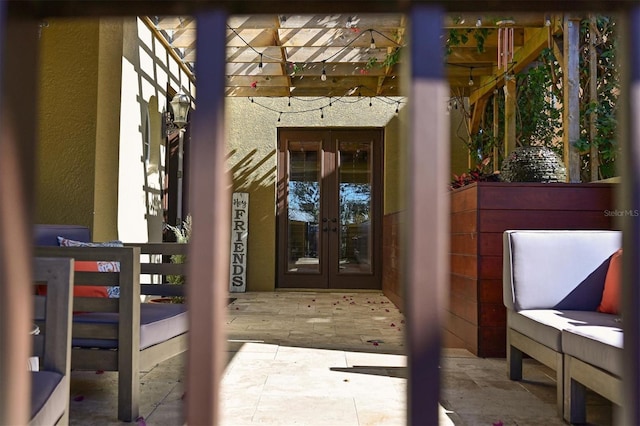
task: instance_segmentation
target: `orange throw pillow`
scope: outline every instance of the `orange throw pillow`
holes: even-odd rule
[[[609,265],[606,276],[602,299],[600,304],[597,309],[598,312],[614,314],[619,314],[620,309],[619,309],[621,289],[621,279],[622,267],[621,263],[622,259],[622,249],[620,249],[611,256]]]
[[[107,288],[102,286],[74,286],[73,291],[73,297],[101,297],[105,298],[109,297]],[[74,271],[79,272],[90,272],[99,271],[99,262],[93,261],[76,261],[75,264]],[[46,296],[46,286],[39,285],[37,288],[37,295]]]

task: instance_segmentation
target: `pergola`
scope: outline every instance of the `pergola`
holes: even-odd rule
[[[402,67],[409,65],[408,31],[410,26],[406,14],[399,11],[392,13],[358,13],[302,14],[292,13],[245,15],[231,15],[226,23],[225,80],[225,96],[230,97],[314,97],[339,98],[352,96],[378,97],[407,96],[408,89]],[[505,138],[502,142],[504,157],[516,147],[516,81],[510,77],[527,68],[545,47],[551,47],[562,63],[565,94],[564,159],[569,171],[569,181],[580,181],[580,155],[572,145],[579,137],[579,129],[569,117],[579,115],[580,88],[578,83],[579,21],[587,15],[547,12],[498,11],[448,12],[443,16],[439,41],[443,51],[434,50],[431,60],[442,61],[451,96],[457,99],[468,98],[471,114],[468,125],[471,134],[477,132],[488,101],[496,89],[503,89],[505,96]],[[195,80],[197,32],[196,19],[192,16],[151,16],[144,19]]]
[[[32,251],[30,242],[34,203],[33,196],[36,106],[36,87],[39,20],[51,16],[67,17],[117,15],[154,16],[192,16],[197,24],[195,39],[198,57],[195,67],[199,101],[192,121],[193,161],[191,170],[193,219],[199,228],[189,248],[196,254],[188,268],[194,284],[188,290],[199,295],[190,299],[190,346],[187,376],[186,422],[190,424],[216,424],[218,407],[218,387],[224,364],[224,321],[226,286],[209,283],[226,283],[228,240],[227,178],[224,172],[224,98],[230,89],[225,63],[228,58],[228,16],[272,13],[276,3],[281,14],[339,14],[350,17],[362,12],[404,15],[409,26],[402,36],[409,62],[402,73],[404,92],[410,100],[407,148],[409,152],[406,225],[411,231],[406,242],[405,285],[409,379],[407,398],[409,424],[437,424],[438,416],[440,335],[444,293],[448,277],[448,121],[440,100],[448,95],[455,79],[440,59],[443,23],[450,14],[468,13],[474,21],[480,14],[536,11],[539,35],[544,31],[540,18],[549,11],[567,12],[590,11],[619,12],[623,22],[621,35],[626,44],[623,67],[628,71],[623,89],[620,141],[624,149],[622,209],[640,209],[640,123],[629,118],[640,115],[640,7],[632,0],[512,2],[442,1],[295,1],[265,2],[260,0],[230,1],[48,1],[25,0],[0,3],[3,50],[1,57],[3,133],[0,142],[0,323],[0,424],[26,424],[27,415],[27,371],[22,367],[28,355],[28,329],[31,322],[29,290],[30,274]],[[624,424],[640,424],[640,344],[640,287],[640,264],[627,261],[624,277],[625,345],[625,389]],[[635,260],[640,253],[640,218],[629,216],[625,217],[625,256]],[[374,81],[369,86],[384,93],[393,74],[356,76]],[[479,66],[471,71],[474,79],[482,79]],[[481,102],[482,95],[469,93],[473,102]],[[292,81],[285,76],[281,91]],[[457,78],[468,83],[468,74]],[[528,48],[530,56],[535,56],[535,48]]]
[[[406,94],[401,67],[408,64],[407,17],[404,13],[382,13],[284,14],[276,15],[231,15],[227,23],[225,94],[232,97],[347,96],[401,96]],[[473,95],[475,99],[482,99],[504,80],[497,77],[506,72],[515,73],[525,68],[550,41],[554,35],[562,32],[563,14],[510,12],[492,13],[448,13],[442,23],[442,54],[431,59],[443,61],[448,83],[452,92],[459,96]],[[195,69],[196,49],[196,19],[191,16],[155,16],[146,18],[193,77]],[[506,67],[497,67],[503,57],[507,63]]]

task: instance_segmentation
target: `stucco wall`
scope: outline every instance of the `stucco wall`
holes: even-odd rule
[[[368,98],[349,98],[341,102],[334,99],[329,107],[329,99],[292,98],[290,107],[288,98],[255,98],[253,103],[246,98],[227,98],[226,107],[228,166],[233,178],[233,191],[250,192],[248,266],[247,290],[252,291],[274,290],[275,284],[276,262],[276,192],[275,187],[277,172],[277,127],[384,127],[395,118],[396,98],[383,101],[374,98],[370,107]],[[393,152],[398,145],[399,131],[385,132],[386,144],[394,147]],[[385,188],[395,185],[393,178],[385,183]],[[395,201],[389,208],[397,208]],[[398,176],[395,171],[392,176]]]
[[[465,118],[463,113],[464,109],[468,111],[468,98],[464,98],[465,108],[459,107],[457,108],[452,107],[449,113],[450,120],[451,158],[451,172],[459,175],[465,172],[467,172],[470,167],[469,151],[466,144],[468,137],[467,126],[464,122]]]
[[[95,241],[119,238],[124,241],[161,241],[163,220],[161,193],[165,151],[161,118],[166,104],[166,92],[169,85],[175,90],[194,91],[188,77],[139,18],[124,18],[63,20],[51,20],[42,29],[41,42],[40,115],[37,184],[37,222],[78,224],[90,226]],[[145,155],[144,146],[147,141],[150,148],[149,156]]]
[[[39,139],[37,171],[36,223],[71,223],[93,227],[96,159],[96,120],[98,104],[98,88],[96,81],[99,65],[99,20],[50,20],[41,32],[41,52],[39,114]]]
[[[119,174],[117,224],[119,238],[125,241],[162,241],[163,215],[161,192],[165,167],[165,143],[162,125],[162,114],[167,104],[167,85],[177,91],[182,89],[186,92],[193,90],[188,77],[140,19],[125,18],[123,28],[123,54],[120,58],[122,74],[118,100],[120,105],[119,128],[119,159],[118,166]],[[149,155],[145,151],[146,142],[149,147]]]

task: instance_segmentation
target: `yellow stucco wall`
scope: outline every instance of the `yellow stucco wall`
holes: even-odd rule
[[[98,46],[100,33],[99,20],[50,20],[48,26],[42,29],[41,42],[41,54],[39,112],[39,138],[37,180],[36,222],[78,224],[92,227],[94,219],[95,170],[98,97],[97,76],[99,72],[99,51]]]
[[[120,112],[121,60],[123,52],[123,19],[104,19],[100,22],[98,48],[99,52],[98,60],[97,87],[96,136],[95,140],[96,146],[94,201],[94,210],[93,237],[95,241],[113,240],[118,238],[117,214],[118,210],[118,180],[119,170],[118,166],[119,152],[118,146],[120,125]]]
[[[117,239],[140,242],[161,240],[163,224],[161,197],[165,150],[161,117],[166,104],[166,92],[168,84],[175,90],[182,88],[188,92],[193,90],[189,78],[139,18],[116,18],[63,20],[52,19],[42,28],[40,64],[39,135],[37,182],[37,209],[36,222],[89,225],[94,241]],[[143,154],[145,141],[149,141],[151,150],[148,159]]]
[[[383,214],[390,214],[404,210],[405,201],[404,197],[405,191],[403,190],[405,181],[404,177],[405,166],[406,136],[403,131],[406,111],[402,110],[399,115],[394,117],[390,120],[385,128],[384,171],[384,205]]]
[[[328,103],[328,99],[323,98],[315,101],[307,99],[301,100],[294,98],[289,108],[287,98],[256,98],[253,104],[245,98],[226,98],[226,112],[228,167],[233,178],[233,191],[249,192],[249,239],[247,273],[247,291],[267,291],[275,289],[276,271],[276,200],[277,152],[276,147],[278,127],[384,127],[388,125],[390,130],[385,132],[386,143],[385,150],[390,146],[391,155],[397,155],[400,135],[395,120],[396,102],[384,103],[374,100],[369,107],[369,98],[362,98],[360,102],[349,103],[333,102],[332,106],[323,109],[324,118],[320,118],[320,111],[300,112],[307,110],[313,110]],[[399,173],[398,163],[394,160],[394,169],[384,186],[396,188]],[[385,201],[385,210],[399,208],[399,200],[394,198],[388,207]],[[279,115],[280,110],[288,113]]]
[[[466,172],[470,168],[469,159],[469,152],[466,143],[468,136],[467,127],[464,121],[463,109],[461,107],[457,109],[452,108],[449,114],[450,121],[451,159],[451,170],[452,174],[460,174]],[[468,110],[468,100],[465,98],[466,109]]]

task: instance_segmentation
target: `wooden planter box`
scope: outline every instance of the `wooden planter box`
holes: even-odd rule
[[[480,357],[504,357],[506,353],[506,313],[502,299],[502,232],[508,229],[614,229],[614,215],[607,214],[606,210],[614,210],[614,195],[616,184],[569,184],[559,183],[549,184],[525,183],[481,182],[451,191],[451,253],[450,300],[444,334],[444,347],[463,347]]]

